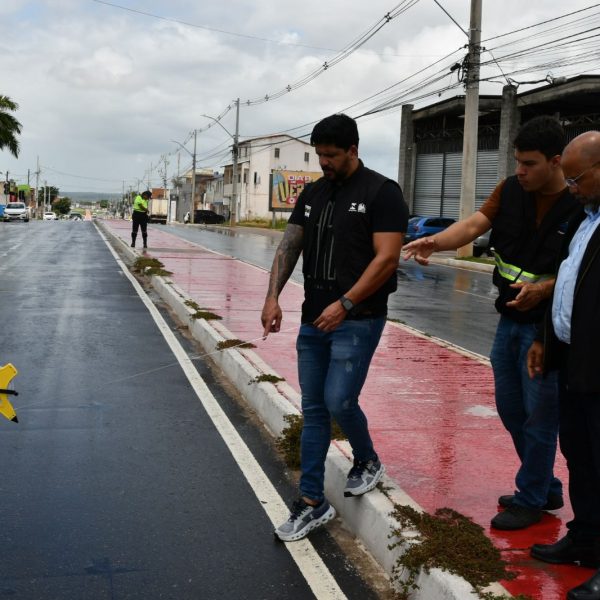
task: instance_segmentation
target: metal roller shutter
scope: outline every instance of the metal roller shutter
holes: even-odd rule
[[[441,212],[441,216],[449,218],[458,219],[459,211],[461,188],[462,153],[454,152],[456,153],[446,153],[445,158],[443,184],[443,190]]]
[[[498,182],[498,150],[491,151],[479,151],[477,159],[476,193],[475,204],[475,208],[478,209],[488,197],[496,186]]]
[[[418,155],[416,162],[415,185],[413,209],[413,214],[421,216],[439,216],[442,185],[443,159],[443,153],[435,153],[437,154]]]

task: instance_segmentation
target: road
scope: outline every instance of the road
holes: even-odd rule
[[[399,282],[398,291],[389,298],[389,317],[402,322],[423,332],[440,338],[488,358],[491,348],[491,344],[499,317],[493,305],[497,293],[489,273],[483,273],[441,265],[420,266],[413,261],[407,263],[402,260],[398,270]],[[249,228],[238,227],[234,233],[225,228],[205,226],[167,226],[167,231],[183,238],[224,254],[235,257],[265,269],[270,269],[275,251],[281,237],[277,232],[258,232]],[[292,276],[296,281],[302,282],[300,261]]]
[[[19,424],[0,420],[0,447],[4,468],[0,485],[2,504],[0,594],[20,600],[223,599],[376,598],[376,594],[367,586],[326,530],[315,532],[310,544],[289,546],[273,541],[271,515],[292,499],[295,491],[261,430],[198,356],[198,351],[164,312],[155,309],[142,290],[138,291],[94,226],[87,222],[52,221],[0,224],[0,312],[3,318],[0,364],[13,363],[20,372],[14,381]]]

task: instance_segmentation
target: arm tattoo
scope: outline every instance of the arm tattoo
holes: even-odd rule
[[[295,224],[287,224],[283,238],[276,251],[271,271],[267,297],[273,297],[278,298],[279,295],[294,269],[302,250],[303,244],[303,227]]]

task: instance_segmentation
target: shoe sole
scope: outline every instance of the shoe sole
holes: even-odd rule
[[[374,489],[381,479],[385,471],[384,464],[378,472],[378,473],[370,484],[364,488],[360,488],[357,490],[352,491],[348,490],[344,490],[344,497],[357,497],[365,494]]]
[[[564,502],[559,505],[553,506],[549,506],[548,504],[542,507],[541,510],[545,512],[558,510],[564,507]],[[512,504],[512,502],[501,501],[500,496],[497,503],[500,507],[505,508],[509,508]]]
[[[293,534],[283,536],[276,531],[274,533],[276,539],[283,542],[299,541],[305,537],[313,530],[325,524],[336,517],[336,513],[335,508],[330,505],[329,509],[319,518],[310,522],[301,530]]]
[[[537,553],[532,549],[530,553],[531,557],[546,563],[553,564],[578,565],[582,567],[595,569],[600,567],[600,561],[594,560],[595,559],[587,560],[588,559],[580,560],[564,560],[554,559],[550,557],[543,557]]]

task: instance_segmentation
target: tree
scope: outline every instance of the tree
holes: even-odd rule
[[[109,205],[109,201],[105,199],[103,199],[99,201],[100,208],[105,209],[107,209]]]
[[[59,214],[68,214],[71,209],[71,199],[67,197],[63,197],[56,200],[52,203],[52,207],[53,211]]]
[[[18,110],[18,104],[14,102],[6,96],[0,95],[0,150],[6,148],[16,157],[18,157],[19,151],[19,143],[16,136],[21,133],[22,125],[16,118],[9,113]]]
[[[52,186],[41,186],[38,193],[38,197],[39,201],[44,202],[44,198],[47,204],[52,204],[59,195],[59,188]]]

